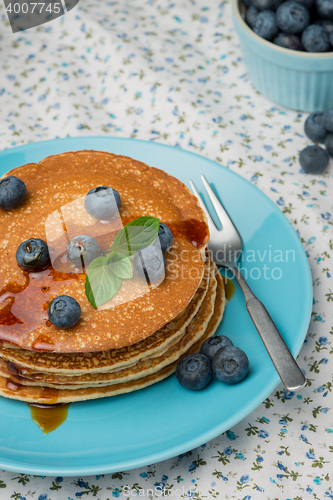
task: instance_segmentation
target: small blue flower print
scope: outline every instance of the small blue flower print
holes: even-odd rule
[[[226,434],[227,438],[231,440],[235,440],[236,438],[236,436],[233,431],[227,431]]]
[[[223,450],[226,455],[230,455],[234,452],[233,451],[231,447],[228,447]]]
[[[248,475],[242,475],[240,479],[240,482],[243,484],[248,483],[250,478],[251,477],[247,474]]]
[[[307,458],[312,460],[315,459],[315,453],[313,452],[308,451],[310,452],[306,452],[306,456]]]
[[[162,491],[164,488],[165,487],[165,483],[163,482],[157,482],[159,483],[155,483],[154,486],[155,486],[157,490]]]
[[[284,390],[283,393],[284,398],[287,400],[293,399],[292,398],[295,394],[294,392],[286,390]]]
[[[268,437],[269,435],[269,433],[268,432],[264,430],[260,430],[258,434],[259,437],[264,439]]]

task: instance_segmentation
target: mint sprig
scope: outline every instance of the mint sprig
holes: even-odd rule
[[[159,219],[152,217],[140,217],[127,224],[118,232],[110,249],[111,252],[105,257],[99,257],[95,259],[89,264],[85,281],[85,290],[86,296],[90,304],[95,308],[104,304],[112,298],[119,291],[123,279],[131,279],[133,276],[132,266],[129,257],[133,257],[138,250],[154,243],[158,235],[159,223]]]
[[[117,234],[111,247],[111,250],[127,256],[132,256],[143,247],[153,244],[157,237],[159,226],[159,219],[157,218],[144,216],[136,219],[125,225]]]

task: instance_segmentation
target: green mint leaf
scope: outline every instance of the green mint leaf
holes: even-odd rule
[[[133,276],[133,272],[131,263],[128,257],[116,252],[113,252],[107,256],[107,264],[111,270],[118,278],[123,279],[131,279]]]
[[[91,305],[96,308],[104,304],[114,296],[119,290],[122,283],[122,279],[115,275],[107,264],[107,258],[103,257],[98,257],[91,262],[88,268],[85,283],[85,292],[88,300]]]
[[[111,251],[116,251],[126,256],[133,256],[137,251],[146,246],[153,244],[157,237],[159,226],[159,219],[152,217],[140,217],[125,225],[118,233],[111,247]]]

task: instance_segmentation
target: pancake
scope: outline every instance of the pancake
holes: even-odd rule
[[[80,151],[48,157],[37,164],[28,164],[10,171],[7,175],[15,175],[26,183],[28,194],[26,200],[21,206],[9,211],[0,210],[0,243],[2,264],[0,268],[0,339],[26,350],[37,351],[51,351],[55,353],[86,353],[103,352],[136,344],[148,338],[182,312],[191,301],[201,281],[204,270],[204,253],[209,235],[204,214],[197,201],[183,183],[162,171],[127,157],[94,151]],[[165,279],[158,287],[145,290],[145,294],[130,301],[119,303],[115,300],[108,309],[96,310],[87,301],[84,290],[84,273],[71,271],[54,259],[53,268],[37,273],[26,273],[17,265],[15,254],[20,243],[32,237],[47,240],[47,233],[53,235],[53,250],[61,256],[67,245],[68,240],[79,234],[88,234],[97,240],[102,250],[108,250],[115,236],[123,224],[141,216],[154,216],[169,226],[174,236],[174,243],[166,255],[167,267]],[[84,210],[82,200],[91,189],[100,185],[110,185],[120,193],[122,202],[119,212],[121,216],[107,224],[103,224],[92,217]],[[70,295],[80,303],[82,312],[79,322],[69,330],[57,329],[47,321],[47,305],[52,298],[62,294]],[[118,296],[132,297],[136,286],[141,286],[134,280],[124,280]],[[74,212],[67,207],[75,206]]]
[[[11,373],[8,366],[3,362],[0,366],[0,374],[9,378],[14,382],[22,385],[51,387],[60,389],[65,386],[69,389],[75,389],[87,386],[101,386],[122,383],[149,375],[159,370],[177,359],[202,336],[205,331],[213,313],[216,295],[217,281],[215,277],[215,271],[213,266],[210,273],[209,289],[197,313],[186,328],[184,334],[178,342],[161,355],[138,361],[135,365],[121,370],[115,371],[111,373],[91,374],[73,377],[58,377],[53,375],[40,373],[34,376],[30,377],[26,375],[20,376],[16,376]]]
[[[0,350],[0,356],[8,362],[13,363],[12,372],[26,376],[37,374],[38,378],[43,371],[45,378],[51,374],[58,376],[64,375],[71,376],[92,375],[116,371],[131,366],[140,360],[160,355],[168,349],[180,339],[184,333],[185,329],[197,312],[208,290],[211,262],[207,257],[205,264],[205,271],[201,282],[191,302],[179,315],[148,338],[132,346],[124,347],[116,350],[102,351],[93,354],[87,353],[80,354],[74,353],[42,353],[19,349],[7,348],[3,346]]]
[[[175,372],[177,364],[182,357],[191,352],[198,352],[203,342],[209,337],[214,334],[221,320],[223,314],[225,302],[225,298],[223,281],[214,264],[214,272],[216,284],[215,302],[211,312],[209,320],[199,321],[199,313],[205,314],[205,307],[202,305],[196,319],[191,322],[191,331],[188,332],[188,338],[184,337],[182,341],[182,346],[179,345],[178,350],[184,349],[181,355],[175,360],[151,374],[125,382],[99,387],[84,387],[77,389],[72,389],[66,388],[58,389],[34,386],[20,386],[17,391],[10,390],[7,386],[8,379],[0,375],[0,393],[2,396],[27,402],[45,404],[65,403],[88,400],[131,392],[146,387],[164,379]],[[206,321],[206,326],[202,326]]]

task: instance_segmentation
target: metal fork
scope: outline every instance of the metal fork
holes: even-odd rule
[[[253,293],[241,273],[237,263],[241,254],[243,245],[241,237],[239,233],[205,177],[201,175],[202,180],[212,204],[221,223],[222,229],[218,230],[209,213],[192,180],[190,184],[193,192],[199,200],[199,204],[206,214],[210,232],[209,250],[214,261],[217,265],[230,269],[237,281],[244,294],[247,310],[283,383],[288,390],[293,391],[303,388],[306,384],[306,379],[281,336],[266,308],[261,302]]]

